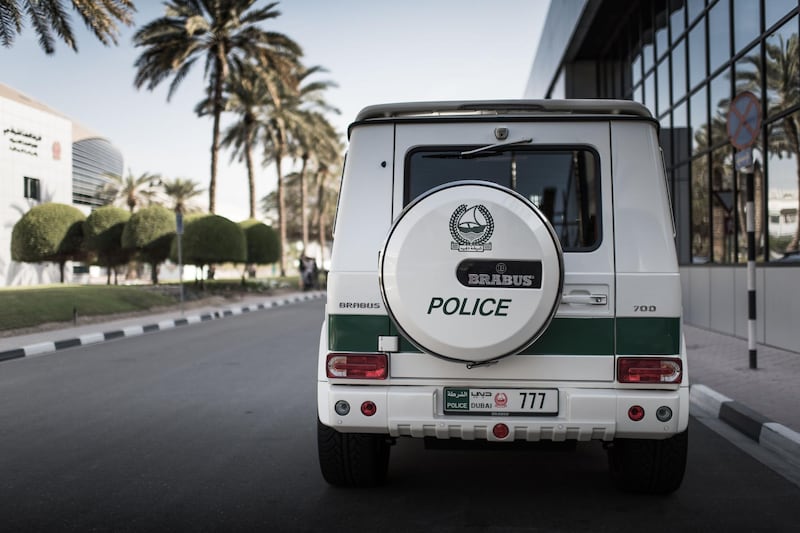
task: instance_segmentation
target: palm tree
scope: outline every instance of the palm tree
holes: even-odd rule
[[[39,1],[35,0],[0,0],[0,42],[6,47],[11,47],[16,35],[21,33],[24,19],[26,14],[39,38],[39,44],[47,54],[53,54],[55,50],[55,34],[77,53],[78,48],[72,30],[69,17],[62,0]],[[132,0],[72,0],[72,5],[86,25],[104,45],[117,44],[118,29],[116,21],[129,26],[133,23],[132,15],[136,11]]]
[[[246,67],[234,74],[226,85],[227,110],[234,112],[238,119],[225,130],[220,146],[232,148],[231,160],[236,158],[240,161],[244,160],[247,169],[249,196],[249,218],[255,218],[256,213],[255,173],[252,154],[253,148],[257,141],[262,125],[259,119],[260,111],[263,107],[267,106],[271,100],[265,80],[253,66]],[[203,106],[203,102],[198,107]]]
[[[220,130],[220,118],[225,106],[223,88],[231,73],[249,60],[254,61],[268,75],[271,94],[277,95],[279,85],[294,86],[294,70],[302,51],[299,45],[284,34],[262,30],[259,23],[279,16],[280,12],[275,9],[276,3],[271,3],[262,8],[252,8],[256,0],[173,0],[166,3],[165,16],[152,21],[137,31],[134,37],[135,46],[145,48],[134,64],[137,69],[134,84],[138,89],[145,85],[151,91],[166,79],[172,77],[167,97],[168,102],[199,58],[203,59],[205,76],[208,82],[207,94],[210,99],[213,122],[211,150],[211,173],[209,185],[209,211],[214,214]]]
[[[324,102],[320,93],[326,88],[334,85],[331,81],[310,82],[291,92],[281,92],[278,98],[272,98],[265,120],[265,158],[275,164],[277,176],[277,187],[278,221],[282,253],[280,264],[281,276],[285,275],[286,264],[285,253],[287,249],[286,243],[284,178],[282,172],[282,161],[287,156],[300,157],[303,152],[301,139],[306,139],[309,146],[315,138],[314,130],[320,126],[320,110],[335,110]],[[299,82],[315,73],[324,70],[320,67],[301,68],[295,73]],[[305,167],[299,177],[303,205],[304,207]],[[310,155],[304,159],[304,168]],[[304,209],[301,209],[301,217],[305,216]],[[307,236],[303,244],[307,244]]]
[[[114,203],[127,206],[130,212],[133,213],[136,207],[143,204],[148,205],[153,202],[155,195],[154,186],[160,183],[160,175],[147,172],[135,177],[129,168],[127,176],[123,176],[112,174],[107,176],[110,180],[102,190],[101,195],[110,203]]]
[[[194,211],[194,209],[186,205],[188,201],[204,192],[204,189],[199,188],[199,184],[193,180],[186,178],[176,178],[172,179],[166,179],[162,181],[162,185],[165,195],[171,199],[173,203],[173,208],[176,213],[184,213]]]

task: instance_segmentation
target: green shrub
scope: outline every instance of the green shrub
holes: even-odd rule
[[[127,210],[113,206],[103,206],[93,211],[84,222],[83,228],[84,234],[84,248],[96,256],[96,264],[109,268],[109,284],[111,267],[113,268],[116,276],[116,267],[129,261],[131,252],[122,247],[121,238],[126,222],[130,219],[130,214]]]
[[[70,260],[81,260],[84,255],[82,247],[84,214],[78,209],[72,206],[56,203],[46,203],[31,208],[14,226],[12,230],[11,249],[12,259],[16,261],[36,263],[45,262],[53,262],[59,265],[61,283],[64,283],[64,264]]]
[[[154,284],[158,284],[158,268],[168,257],[176,229],[175,214],[170,210],[161,206],[152,206],[142,209],[132,215],[126,224],[122,233],[122,248],[136,251],[139,257],[151,266],[151,278]]]
[[[249,264],[269,264],[277,262],[280,258],[280,242],[278,234],[273,228],[262,223],[254,219],[249,219],[239,223],[245,234],[247,250],[246,262]]]
[[[243,230],[235,223],[224,217],[217,215],[205,215],[190,218],[185,221],[182,245],[183,263],[199,266],[225,262],[242,263],[247,260],[247,249]],[[172,245],[170,256],[173,261],[177,261],[177,240]]]

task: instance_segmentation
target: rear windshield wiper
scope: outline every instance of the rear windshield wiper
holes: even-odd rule
[[[523,139],[493,144],[466,151],[460,153],[460,157],[467,157],[474,156],[483,152],[495,152],[502,151],[506,148],[522,144],[527,144],[532,143],[533,139],[528,137],[527,139]]]

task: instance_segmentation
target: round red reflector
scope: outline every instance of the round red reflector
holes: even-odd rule
[[[510,431],[507,425],[501,423],[497,423],[493,428],[493,434],[496,438],[500,439],[504,439],[509,435]]]
[[[375,403],[371,401],[364,401],[361,406],[361,411],[363,415],[368,416],[372,416],[377,412],[377,407]]]
[[[643,419],[645,415],[645,412],[642,406],[634,405],[629,408],[628,414],[629,418],[633,421],[639,421]]]

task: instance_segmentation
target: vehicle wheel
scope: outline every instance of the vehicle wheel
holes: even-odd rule
[[[318,451],[321,470],[324,479],[329,483],[335,486],[348,487],[368,487],[381,485],[385,480],[388,467],[390,441],[388,435],[383,435],[352,433],[341,433],[323,424],[318,419]]]
[[[685,472],[688,444],[688,430],[663,440],[633,439],[616,439],[608,451],[610,472],[615,485],[620,489],[631,492],[655,494],[668,494],[679,488]]]

